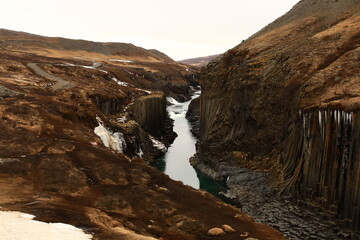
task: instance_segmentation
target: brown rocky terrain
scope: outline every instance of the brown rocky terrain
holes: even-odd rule
[[[171,179],[145,163],[158,154],[147,131],[159,140],[170,143],[166,138],[171,132],[164,110],[164,95],[153,90],[163,90],[169,95],[175,95],[179,98],[187,98],[187,91],[197,72],[188,67],[190,72],[157,52],[135,49],[112,55],[104,50],[92,49],[97,43],[82,41],[49,38],[2,30],[0,34],[1,43],[0,56],[0,202],[1,210],[21,211],[35,215],[37,220],[48,222],[59,222],[71,224],[93,235],[93,239],[161,239],[165,240],[186,239],[284,239],[281,233],[267,226],[255,222],[252,218],[235,208],[221,202],[206,192],[195,190]],[[220,229],[224,224],[225,235]],[[98,44],[107,49],[106,44]],[[209,236],[209,233],[222,235]],[[158,115],[159,119],[153,120]]]
[[[164,91],[176,99],[182,101],[188,97],[189,92],[189,84],[197,85],[198,71],[195,67],[178,64],[166,55],[156,50],[147,50],[130,44],[120,43],[101,43],[82,40],[75,40],[62,38],[46,37],[21,32],[17,32],[4,29],[0,29],[0,49],[14,52],[32,54],[54,58],[62,59],[62,61],[57,61],[61,64],[67,64],[69,69],[74,65],[84,65],[89,67],[93,66],[98,67],[102,66],[102,70],[108,71],[114,76],[122,79],[126,82],[136,87]]]
[[[349,228],[360,229],[359,198],[360,161],[358,149],[358,121],[360,97],[359,75],[360,57],[360,2],[356,0],[302,0],[292,10],[216,60],[211,62],[201,73],[200,132],[199,155],[193,159],[193,164],[215,178],[227,180],[227,185],[232,189],[227,195],[237,198],[243,208],[257,219],[269,223],[285,232],[288,237],[294,239],[358,239],[358,235],[349,233],[343,234],[342,229]],[[292,197],[300,205],[273,201],[278,198],[279,192]],[[312,209],[309,213],[303,209]]]

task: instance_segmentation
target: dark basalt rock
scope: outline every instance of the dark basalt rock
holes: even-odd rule
[[[200,124],[199,120],[200,118],[200,97],[199,97],[192,100],[191,101],[189,105],[188,110],[186,114],[186,118],[191,122],[192,126],[191,131],[195,137],[199,138]]]
[[[316,204],[320,212],[328,212],[330,217],[322,217],[326,219],[336,217],[345,223],[338,226],[360,229],[359,196],[360,172],[358,154],[358,133],[357,113],[360,108],[360,89],[358,85],[359,46],[360,41],[358,28],[354,26],[359,24],[358,14],[360,3],[352,0],[336,1],[324,1],[302,0],[292,10],[250,38],[207,65],[201,72],[202,93],[200,99],[200,140],[198,146],[198,156],[200,164],[210,168],[212,173],[221,171],[220,166],[228,162],[233,168],[228,183],[238,194],[233,195],[243,203],[250,202],[240,196],[253,194],[246,187],[260,194],[251,199],[261,199],[267,195],[267,190],[262,194],[259,185],[267,182],[279,194],[288,194],[297,202],[306,202],[301,208],[306,209]],[[325,236],[318,232],[303,238],[298,233],[302,230],[292,228],[290,223],[279,227],[283,232],[291,229],[296,233],[294,239],[332,239],[344,239],[331,232],[333,225],[324,219],[323,224],[328,225]],[[249,168],[250,172],[239,174],[238,169]],[[259,212],[254,209],[247,211],[256,217]],[[302,215],[301,219],[310,225],[306,215]],[[352,125],[350,124],[349,115],[353,111]],[[353,28],[345,25],[349,22],[354,23]],[[289,213],[289,220],[296,218]],[[249,174],[259,181],[252,179]],[[266,212],[266,208],[260,207]]]
[[[163,126],[164,126],[167,115],[166,106],[166,98],[164,94],[160,92],[146,96],[138,98],[134,101],[133,108],[133,114],[134,120],[138,122],[141,127],[142,128],[151,134],[156,135],[161,131]]]
[[[93,100],[93,101],[104,114],[115,114],[121,112],[124,108],[124,99],[122,98],[111,98],[101,95],[93,95],[89,97]]]

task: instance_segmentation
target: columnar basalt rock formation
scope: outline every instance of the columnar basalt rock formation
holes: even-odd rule
[[[133,106],[133,112],[134,118],[139,124],[143,128],[150,133],[156,135],[161,130],[165,123],[167,117],[166,104],[166,99],[165,94],[160,92],[159,92],[145,96],[143,96],[135,100]]]
[[[198,97],[190,101],[187,113],[186,112],[186,117],[192,124],[191,132],[192,132],[194,136],[199,137],[200,121],[199,123],[200,113],[200,97]]]
[[[335,0],[328,1],[302,0],[292,10],[206,66],[201,73],[201,81],[202,91],[200,107],[200,141],[198,147],[198,160],[192,161],[202,167],[205,165],[212,169],[208,171],[215,176],[213,170],[220,172],[224,163],[258,172],[270,173],[274,188],[298,199],[313,201],[334,212],[337,217],[352,221],[351,225],[356,228],[360,228],[359,199],[359,183],[360,170],[358,166],[358,111],[360,107],[359,68],[360,58],[360,2],[352,0],[339,1]],[[226,179],[226,173],[222,172],[221,176]]]
[[[322,202],[337,212],[339,217],[353,220],[352,224],[355,228],[359,228],[360,224],[359,213],[360,205],[360,194],[359,190],[360,178],[360,155],[359,151],[360,119],[359,112],[347,112],[339,110],[326,110],[322,111],[313,111],[304,113],[300,112],[298,118],[291,127],[291,132],[286,142],[287,143],[283,152],[285,167],[284,173],[286,182],[285,191],[287,191],[311,199],[317,200]]]

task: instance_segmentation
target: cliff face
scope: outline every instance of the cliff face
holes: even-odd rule
[[[336,211],[339,217],[353,220],[352,224],[354,228],[359,228],[360,224],[359,211],[359,193],[360,166],[359,139],[360,134],[359,121],[359,112],[347,112],[339,110],[322,110],[303,113],[300,112],[298,118],[290,128],[290,134],[286,140],[286,145],[283,152],[285,167],[285,176],[286,182],[285,191],[303,196],[307,198],[321,201],[327,206]]]
[[[211,63],[203,70],[201,83],[202,87],[201,103],[199,156],[202,162],[215,168],[220,162],[229,161],[238,166],[271,173],[277,187],[301,198],[316,199],[324,206],[331,206],[339,217],[352,219],[354,226],[359,227],[360,216],[357,212],[359,200],[357,189],[359,185],[358,178],[360,171],[358,167],[357,138],[357,113],[360,101],[359,73],[358,68],[360,61],[360,2],[351,0],[337,1],[326,1],[302,0],[291,11],[250,38]]]
[[[200,124],[199,120],[200,114],[200,97],[198,97],[190,101],[190,103],[186,114],[186,119],[188,119],[190,121],[192,125],[191,130],[192,134],[196,137],[199,138],[199,134]]]
[[[162,93],[157,93],[137,98],[134,102],[133,107],[133,111],[134,119],[138,122],[141,127],[150,133],[156,135],[161,131],[164,126],[167,117],[166,104],[166,96]]]

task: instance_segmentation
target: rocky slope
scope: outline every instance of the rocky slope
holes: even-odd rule
[[[324,219],[331,215],[344,220],[342,226],[360,229],[359,200],[359,178],[360,174],[357,133],[358,129],[357,118],[360,100],[359,76],[360,50],[360,2],[355,0],[302,0],[292,10],[219,58],[208,65],[201,73],[202,93],[200,107],[200,138],[198,159],[193,159],[194,164],[214,177],[224,179],[233,190],[229,195],[234,196],[252,213],[264,221],[270,222],[277,218],[282,219],[285,215],[295,211],[290,210],[284,215],[276,215],[275,210],[264,218],[264,206],[273,200],[280,192],[288,194],[298,200],[303,200],[305,205],[317,205],[327,210],[316,210],[324,213]],[[307,237],[313,235],[318,239],[349,239],[338,235],[332,226],[325,230],[325,237],[311,231]],[[293,224],[286,220],[279,228],[287,231]],[[293,233],[287,235],[295,239],[304,239],[304,235]],[[311,225],[321,223],[322,219],[309,224],[309,230]],[[282,223],[276,219],[274,225]],[[298,232],[305,230],[300,226]],[[279,207],[279,213],[285,207]],[[307,219],[306,215],[299,219]]]
[[[62,59],[61,64],[65,64],[69,69],[75,65],[81,65],[98,67],[102,66],[102,70],[110,72],[114,77],[121,78],[125,82],[135,87],[163,91],[181,101],[188,99],[189,91],[189,84],[196,85],[198,80],[198,70],[190,66],[177,63],[163,53],[156,50],[147,50],[130,44],[120,43],[103,43],[80,40],[76,40],[61,38],[45,37],[21,32],[17,32],[4,29],[0,29],[0,49],[14,52],[45,56],[52,58]]]
[[[160,128],[164,120],[165,106],[163,94],[153,92],[152,89],[169,89],[175,95],[171,83],[178,87],[181,83],[189,89],[188,71],[175,63],[152,62],[118,59],[112,62],[114,56],[100,55],[96,52],[83,52],[81,58],[77,58],[78,51],[68,52],[59,51],[55,53],[39,47],[35,52],[33,46],[19,48],[11,44],[17,38],[25,35],[15,32],[5,37],[13,39],[2,46],[0,53],[0,204],[1,211],[19,211],[35,215],[37,220],[47,222],[60,222],[73,225],[93,235],[93,239],[146,239],[246,239],[250,237],[261,239],[284,239],[281,233],[269,227],[255,222],[247,215],[234,208],[222,203],[207,193],[195,190],[171,179],[148,165],[144,160],[149,160],[160,151],[158,142],[154,145],[155,136],[160,141],[163,135],[169,133]],[[209,236],[208,230],[216,227],[220,228],[225,224],[229,225],[237,231],[231,233],[228,227],[224,227],[228,232],[220,236]],[[210,233],[223,233],[221,229],[213,229]],[[159,114],[159,119],[155,120],[153,113]],[[93,59],[94,55],[103,58]],[[150,131],[154,138],[146,130]]]

